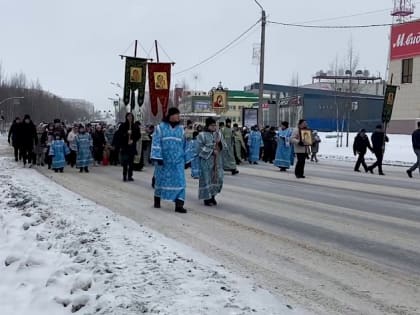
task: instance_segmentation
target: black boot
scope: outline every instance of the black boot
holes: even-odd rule
[[[84,167],[84,171],[87,173],[89,173],[89,171],[88,167]]]
[[[184,205],[184,201],[183,201],[179,199],[178,198],[175,202],[175,212],[182,213],[187,213],[187,210],[183,207]]]
[[[161,198],[157,196],[154,196],[154,208],[161,208]]]
[[[82,173],[83,172],[83,168],[81,167],[80,166],[79,172]]]
[[[211,200],[210,198],[210,202],[214,205],[217,205],[217,203],[215,199],[215,196],[212,196]]]
[[[206,199],[208,200],[204,200],[204,205],[207,206],[212,206],[213,204],[212,199]]]

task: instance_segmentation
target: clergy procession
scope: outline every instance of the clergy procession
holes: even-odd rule
[[[18,116],[10,128],[8,138],[9,142],[14,148],[15,162],[22,161],[24,167],[46,166],[55,172],[63,173],[66,166],[78,169],[80,173],[90,173],[90,167],[122,165],[122,182],[134,182],[133,171],[140,171],[148,165],[154,167],[154,175],[151,183],[154,190],[154,208],[160,208],[161,200],[168,200],[174,202],[176,212],[183,213],[188,212],[184,206],[186,193],[186,173],[194,179],[198,180],[198,199],[203,200],[204,206],[217,206],[216,196],[222,191],[224,174],[235,176],[239,173],[238,165],[248,162],[251,166],[263,161],[277,167],[281,172],[285,172],[293,166],[296,158],[295,174],[297,178],[304,178],[304,166],[307,159],[317,162],[316,154],[320,140],[316,132],[308,130],[305,120],[300,120],[297,129],[290,128],[287,121],[282,122],[279,128],[267,126],[261,129],[257,126],[239,128],[238,124],[232,124],[230,119],[218,122],[212,117],[207,118],[204,125],[188,120],[184,126],[181,122],[180,110],[174,107],[168,109],[160,124],[142,127],[132,113],[127,113],[124,122],[117,125],[88,124],[74,123],[71,127],[57,118],[51,123],[41,123],[36,127],[29,115],[25,115],[22,121]],[[303,137],[304,131],[310,131],[310,140]]]

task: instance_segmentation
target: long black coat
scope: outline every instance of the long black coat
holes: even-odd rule
[[[21,145],[22,136],[21,133],[21,127],[20,129],[21,123],[17,123],[14,121],[9,130],[8,135],[8,141],[11,142],[12,146],[15,147],[20,147]]]
[[[386,136],[384,132],[380,131],[374,131],[371,137],[373,150],[375,153],[379,153],[382,152],[382,147],[385,143],[389,141],[388,137]]]
[[[129,124],[126,120],[126,122],[120,125],[118,132],[120,149],[121,149],[121,153],[126,154],[135,155],[137,154],[136,145],[137,141],[141,138],[140,129],[134,122],[131,126],[131,133],[132,131],[130,138],[133,142],[132,144],[128,145],[129,139]]]
[[[32,121],[28,122],[30,123],[23,122],[21,123],[19,133],[19,137],[21,137],[21,140],[19,140],[20,144],[21,147],[25,149],[33,149],[34,145],[37,145],[38,141],[37,133],[36,128]]]

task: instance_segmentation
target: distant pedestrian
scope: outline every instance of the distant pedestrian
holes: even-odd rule
[[[8,143],[12,145],[14,149],[14,153],[15,161],[18,162],[21,158],[21,154],[20,149],[21,145],[20,143],[22,139],[21,138],[21,128],[20,130],[21,125],[21,121],[19,117],[16,117],[13,122],[9,130],[8,135]]]
[[[304,173],[305,163],[308,156],[309,147],[304,143],[302,133],[303,130],[307,130],[307,125],[306,120],[302,119],[298,123],[298,127],[294,130],[291,137],[291,141],[294,145],[294,150],[297,158],[297,162],[295,168],[295,174],[296,178],[305,178]]]
[[[220,131],[217,130],[216,123],[212,117],[206,118],[206,124],[203,132],[201,132],[197,138],[198,146],[198,151],[200,167],[199,188],[199,199],[204,201],[204,205],[209,206],[213,206],[217,205],[215,198],[216,195],[221,192],[223,184],[224,169],[223,168],[223,150],[227,150],[227,146]]]
[[[84,172],[89,173],[89,166],[92,162],[92,148],[93,144],[91,136],[86,130],[83,125],[79,125],[78,135],[75,138],[77,149],[76,167],[80,170],[80,173]]]
[[[378,167],[379,175],[386,175],[383,173],[382,166],[383,158],[385,150],[385,142],[389,142],[389,138],[386,136],[384,131],[382,125],[377,125],[376,128],[371,137],[372,142],[373,152],[375,155],[377,160],[374,164],[368,167],[368,171],[372,173],[373,175],[374,171],[373,173],[374,168]]]
[[[410,178],[412,178],[412,172],[418,167],[420,172],[420,121],[416,123],[418,128],[412,133],[412,142],[414,153],[415,153],[417,157],[417,161],[411,168],[407,170],[407,173]]]
[[[38,141],[37,133],[36,128],[29,115],[25,115],[22,124],[20,128],[22,140],[20,143],[21,146],[22,156],[24,167],[28,163],[30,168],[32,166],[34,145],[36,145]]]
[[[294,154],[293,145],[291,142],[291,138],[293,131],[289,126],[289,124],[286,120],[281,123],[281,129],[277,132],[276,136],[277,142],[277,146],[275,158],[274,163],[275,166],[279,167],[281,172],[285,172],[293,164],[294,160]]]
[[[235,175],[239,173],[238,169],[237,171],[237,166],[235,158],[234,148],[235,144],[235,140],[233,135],[233,131],[231,127],[231,121],[228,117],[228,119],[226,119],[225,124],[220,130],[223,136],[225,142],[227,146],[226,148],[227,149],[222,152],[223,162],[223,167],[225,171],[229,171],[233,175]]]
[[[315,161],[316,163],[318,162],[317,155],[318,151],[319,153],[319,144],[321,141],[317,131],[315,129],[312,133],[312,137],[311,154],[311,161]]]
[[[131,113],[127,113],[125,118],[125,122],[120,125],[118,134],[120,139],[119,138],[119,143],[121,151],[121,163],[123,167],[123,181],[133,181],[133,172],[134,156],[138,153],[136,148],[137,142],[140,138],[140,130],[138,125],[134,123],[134,115]]]
[[[200,164],[198,152],[198,143],[197,138],[199,134],[199,132],[198,131],[194,131],[192,136],[192,140],[188,142],[190,142],[190,149],[192,158],[191,165],[191,177],[195,179],[199,179],[200,169]]]
[[[70,151],[67,145],[62,138],[62,136],[60,132],[56,132],[54,136],[55,136],[55,138],[52,142],[49,153],[50,156],[52,156],[52,168],[56,173],[59,171],[62,173],[64,169],[66,162],[66,157],[70,152]]]
[[[101,164],[103,159],[104,150],[106,142],[105,135],[100,124],[96,125],[95,130],[92,134],[93,148],[94,166],[97,166]]]
[[[260,150],[263,146],[263,142],[261,133],[259,130],[257,125],[256,125],[252,127],[251,128],[251,132],[249,133],[248,140],[249,151],[248,158],[250,164],[258,164],[258,162],[260,158]]]
[[[234,147],[235,161],[237,165],[241,164],[242,162],[242,158],[247,155],[242,153],[247,151],[246,147],[241,130],[239,128],[238,124],[234,123],[233,126]]]
[[[355,156],[358,155],[358,159],[355,165],[354,170],[356,172],[360,172],[359,168],[361,164],[366,172],[368,172],[368,167],[365,161],[365,154],[367,153],[367,149],[371,150],[373,153],[373,149],[371,145],[365,129],[361,129],[354,139],[353,148],[353,152]]]
[[[73,168],[76,165],[77,151],[76,137],[78,133],[78,126],[79,125],[75,124],[70,132],[68,133],[67,138],[68,143],[70,151],[69,158],[68,158],[70,166]]]

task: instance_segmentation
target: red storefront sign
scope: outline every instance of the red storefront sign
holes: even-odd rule
[[[406,58],[415,56],[420,55],[420,19],[418,21],[400,24],[392,26],[391,35],[391,60],[398,59]]]

